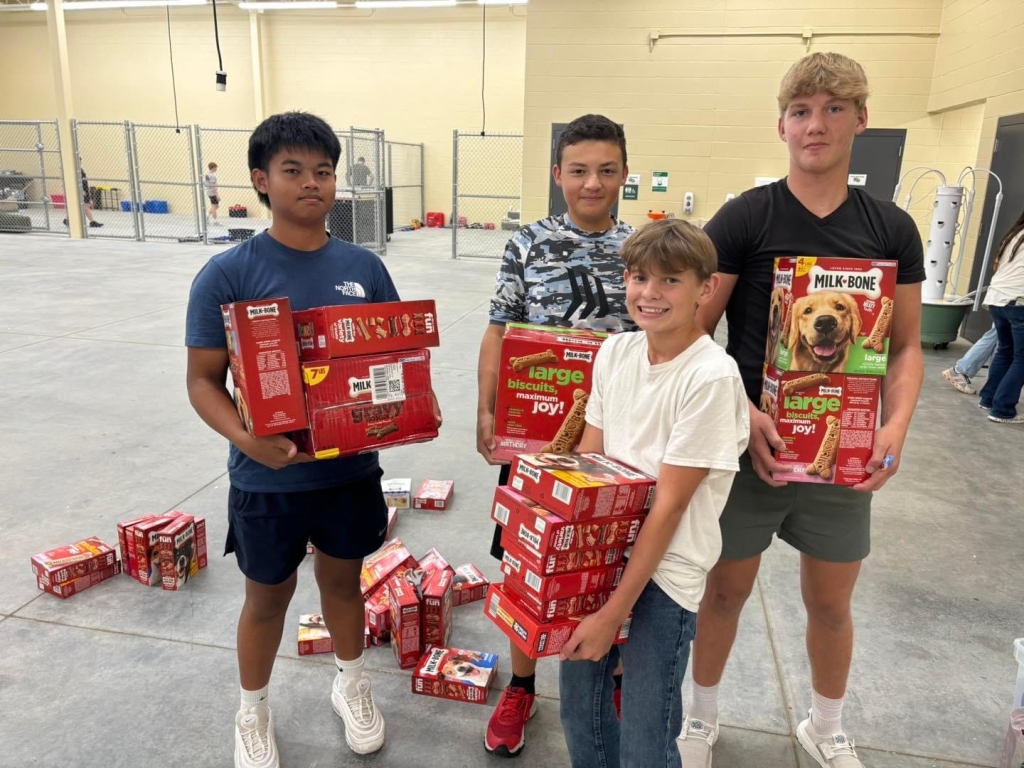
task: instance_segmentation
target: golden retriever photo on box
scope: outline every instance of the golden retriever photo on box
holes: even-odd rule
[[[827,373],[844,371],[850,349],[861,332],[862,322],[858,305],[850,294],[829,291],[825,291],[798,298],[791,309],[791,320],[787,346],[793,352],[790,370]]]
[[[770,298],[769,326],[765,359],[770,362],[775,359],[777,345],[780,339],[782,330],[787,319],[785,315],[786,291],[783,287],[777,287],[772,290]]]

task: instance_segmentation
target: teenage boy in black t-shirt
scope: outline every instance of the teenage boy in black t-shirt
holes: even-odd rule
[[[890,202],[880,202],[847,184],[853,139],[866,129],[868,85],[862,66],[842,55],[817,52],[797,62],[782,81],[778,97],[780,138],[788,144],[790,157],[788,178],[747,192],[725,205],[705,227],[718,250],[721,282],[714,299],[699,310],[706,330],[713,332],[724,310],[728,320],[728,352],[736,359],[750,400],[751,439],[722,517],[723,557],[711,572],[700,609],[694,650],[692,702],[678,744],[687,768],[710,768],[718,727],[717,689],[736,633],[739,615],[756,579],[761,556],[776,535],[801,552],[801,584],[807,615],[807,642],[813,686],[811,715],[798,726],[799,743],[822,768],[864,768],[842,727],[841,716],[853,646],[850,602],[862,561],[870,550],[870,498],[899,468],[902,449],[924,377],[920,346],[921,284],[925,278],[921,240],[911,217]],[[770,417],[758,410],[767,334],[773,263],[777,256],[888,258],[899,262],[888,371],[883,383],[882,427],[876,432],[869,479],[854,488],[773,481],[771,473],[786,469],[776,462],[771,451],[784,446]]]

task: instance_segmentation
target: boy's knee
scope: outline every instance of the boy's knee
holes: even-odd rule
[[[295,588],[294,579],[283,584],[270,587],[250,585],[247,589],[244,610],[254,619],[261,621],[268,621],[278,619],[286,614]]]
[[[701,609],[709,609],[720,615],[739,615],[752,592],[752,585],[743,584],[722,580],[708,584],[706,595],[701,605]]]
[[[316,581],[321,592],[338,599],[349,600],[362,599],[359,570],[321,567],[314,567]]]
[[[805,596],[804,601],[809,619],[832,630],[840,630],[852,621],[850,601],[844,598],[840,599],[817,598]]]

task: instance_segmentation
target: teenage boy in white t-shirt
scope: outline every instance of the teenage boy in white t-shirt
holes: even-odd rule
[[[748,404],[737,365],[696,323],[697,309],[712,297],[718,284],[716,251],[703,231],[683,221],[670,219],[652,223],[630,237],[623,246],[628,311],[643,333],[621,334],[606,340],[597,357],[580,452],[601,452],[658,478],[654,503],[631,554],[619,587],[602,610],[582,621],[563,651],[560,678],[561,718],[573,768],[681,767],[676,739],[682,728],[681,686],[708,570],[717,562],[722,547],[719,520],[749,436]],[[621,657],[623,667],[620,725],[613,704],[613,673]],[[612,646],[617,629],[632,614],[628,644]]]

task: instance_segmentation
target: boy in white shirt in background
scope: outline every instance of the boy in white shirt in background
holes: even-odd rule
[[[736,363],[696,323],[697,309],[712,297],[718,284],[716,250],[708,237],[698,228],[680,220],[668,219],[650,224],[630,237],[622,247],[628,311],[642,332],[609,337],[597,356],[580,452],[600,452],[658,478],[654,504],[634,546],[619,587],[602,610],[584,619],[562,652],[560,675],[561,718],[573,768],[680,768],[681,760],[676,741],[683,723],[681,688],[708,570],[718,561],[721,549],[720,518],[749,435],[748,402]],[[621,725],[613,708],[613,673],[620,658],[623,663]],[[616,630],[633,613],[628,644],[612,646]]]

